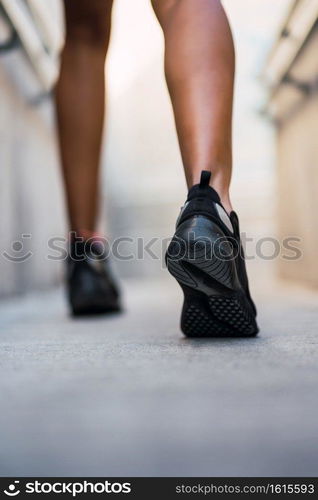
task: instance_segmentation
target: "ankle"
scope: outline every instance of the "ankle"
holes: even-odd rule
[[[220,198],[222,204],[225,210],[229,213],[234,210],[231,201],[229,191],[229,182],[224,182],[224,177],[212,173],[210,184],[211,187],[216,191]],[[194,185],[200,184],[200,177],[202,170],[199,175],[194,176],[193,179],[189,180],[188,185],[190,190]]]
[[[68,234],[69,234],[69,239],[72,240],[76,239],[84,241],[84,242],[90,240],[100,239],[102,238],[102,234],[94,230],[86,229],[81,228],[83,229],[71,229]]]
[[[229,193],[227,193],[224,195],[221,194],[223,193],[218,193],[220,197],[222,205],[228,214],[229,214],[233,211],[233,207],[230,198]]]
[[[220,169],[215,169],[212,173],[211,181],[210,186],[215,189],[219,196],[222,204],[225,210],[229,213],[234,210],[231,202],[229,189],[231,177],[231,169],[224,167]]]

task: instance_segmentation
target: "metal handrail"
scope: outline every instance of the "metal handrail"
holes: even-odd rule
[[[58,67],[57,54],[46,47],[41,38],[37,24],[32,17],[28,4],[25,0],[0,0],[3,9],[14,28],[17,36],[35,72],[44,93],[50,92],[58,76]]]
[[[19,39],[17,35],[16,31],[13,26],[6,14],[5,12],[0,5],[0,15],[5,21],[7,25],[10,30],[10,35],[5,42],[0,43],[0,54],[16,48],[19,43]]]

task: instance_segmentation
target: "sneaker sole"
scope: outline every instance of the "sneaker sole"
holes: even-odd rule
[[[72,316],[84,316],[103,315],[108,314],[117,313],[121,312],[121,308],[117,301],[106,303],[104,299],[100,299],[99,297],[87,297],[75,303],[71,303],[71,312]]]
[[[254,337],[259,331],[252,309],[246,296],[239,283],[234,262],[230,260],[223,260],[217,257],[217,251],[206,248],[206,241],[204,251],[194,244],[183,242],[186,248],[182,259],[178,260],[174,258],[175,248],[180,249],[180,238],[174,237],[168,249],[166,260],[168,271],[179,282],[184,294],[184,302],[181,319],[181,329],[185,336],[194,338],[203,337]],[[215,243],[219,237],[219,231],[216,235]]]

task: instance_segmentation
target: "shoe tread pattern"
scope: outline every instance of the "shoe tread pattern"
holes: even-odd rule
[[[233,290],[233,283],[231,263],[217,259],[206,260],[203,256],[197,255],[195,260],[188,259],[184,261],[173,261],[168,258],[167,263],[169,271],[177,280],[183,289],[186,298],[181,321],[181,328],[186,337],[230,337],[253,336],[257,334],[258,328],[253,314],[242,291]],[[206,284],[202,286],[202,275],[206,275],[206,280],[212,279],[223,286],[226,291],[222,294],[216,293],[214,289],[209,290]],[[188,286],[193,290],[197,290],[198,296],[197,300],[188,297]],[[184,265],[191,263],[192,273]],[[200,277],[194,270],[200,269]]]

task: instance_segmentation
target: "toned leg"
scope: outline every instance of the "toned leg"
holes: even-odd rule
[[[219,0],[152,0],[153,6],[164,33],[165,41],[165,65],[166,77],[174,111],[179,140],[187,181],[189,187],[199,182],[201,170],[208,170],[212,172],[212,185],[220,195],[223,204],[227,210],[231,211],[229,192],[232,164],[232,110],[235,57],[232,36],[226,15]]]
[[[98,210],[98,191],[99,169],[105,103],[105,59],[110,37],[112,0],[64,0],[66,19],[66,41],[62,57],[61,73],[56,90],[56,101],[62,164],[69,218],[70,229],[76,231],[85,230],[94,232]]]

